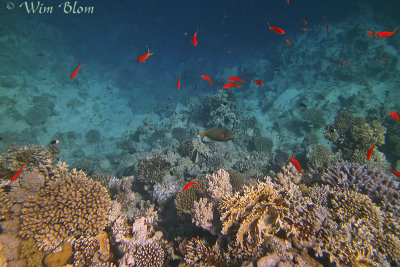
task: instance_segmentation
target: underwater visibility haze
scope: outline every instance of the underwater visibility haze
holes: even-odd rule
[[[0,0],[0,266],[380,266],[400,266],[400,89],[400,18],[400,2],[392,0],[373,1],[259,0],[239,1],[128,0],[108,1],[80,0],[74,1],[52,0],[36,1]]]

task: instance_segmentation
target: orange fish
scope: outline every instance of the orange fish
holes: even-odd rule
[[[371,31],[367,31],[368,34],[373,38],[374,38],[374,33]]]
[[[377,37],[383,38],[392,36],[399,28],[400,26],[398,27],[393,31],[391,32],[380,32],[375,34],[376,38]]]
[[[198,27],[197,26],[197,30],[194,34],[192,38],[192,42],[194,46],[197,46],[198,43],[197,40]]]
[[[227,84],[223,85],[223,88],[229,89],[233,87],[242,87],[238,84],[234,84],[236,83],[228,82],[230,83],[225,83]]]
[[[396,112],[392,111],[389,112],[389,113],[392,118],[396,120],[396,122],[399,122],[400,118],[398,114]]]
[[[367,156],[367,160],[369,160],[375,147],[376,143],[374,143],[370,148],[368,151]]]
[[[178,77],[177,86],[178,91],[179,90],[181,86],[180,81],[180,74]]]
[[[80,63],[75,69],[70,76],[70,79],[72,79],[76,77],[79,69],[81,67],[82,63]]]
[[[246,81],[242,79],[237,77],[229,77],[228,79],[233,82],[244,82]]]
[[[385,58],[381,58],[377,59],[377,61],[385,61],[387,59]]]
[[[290,158],[291,163],[295,166],[299,173],[300,174],[302,174],[302,169],[300,164],[295,158],[291,157]]]
[[[342,69],[343,61],[344,61],[342,57],[340,64],[340,69]]]
[[[351,62],[350,60],[347,64],[346,62],[346,66],[350,66]]]
[[[138,57],[137,62],[146,62],[147,59],[152,55],[154,54],[149,52],[149,48],[148,47],[148,52],[145,54]]]
[[[325,24],[324,23],[326,31],[328,31],[328,26],[329,25]]]
[[[199,133],[201,134],[199,135],[203,137],[205,136],[212,140],[217,141],[225,141],[230,140],[235,138],[235,136],[232,132],[232,131],[226,128],[220,128],[214,127],[212,128],[207,130],[207,131]]]
[[[210,77],[205,75],[201,75],[201,79],[202,78],[210,83],[210,86],[212,86],[212,81]]]
[[[260,86],[263,86],[263,84],[261,80],[255,80],[254,83]]]
[[[400,172],[397,171],[393,169],[391,169],[391,171],[396,177],[400,178]]]
[[[290,40],[286,39],[286,42],[290,45],[292,46],[292,44]]]
[[[307,24],[308,24],[308,22],[306,18],[301,18],[304,23]]]
[[[192,182],[187,183],[184,187],[182,191],[184,191],[189,188],[193,185],[195,184],[196,185],[201,189],[200,185],[196,182],[192,181]]]
[[[269,29],[274,32],[278,34],[282,35],[286,32],[284,30],[278,27],[274,27],[270,26],[270,23],[268,22]]]
[[[307,31],[309,30],[306,28],[301,28],[302,30],[306,32]]]
[[[28,163],[24,163],[20,168],[14,175],[11,179],[11,182],[15,180],[19,177],[22,172],[24,168]]]

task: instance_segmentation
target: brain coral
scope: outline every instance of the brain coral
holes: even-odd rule
[[[105,228],[108,223],[108,216],[111,206],[111,201],[106,188],[98,182],[86,177],[85,172],[73,170],[70,172],[66,169],[66,165],[59,162],[52,172],[54,176],[50,177],[44,187],[41,188],[36,195],[31,196],[24,204],[21,213],[21,228],[19,233],[22,237],[35,239],[40,249],[46,251],[58,248],[61,243],[67,238],[81,236],[96,236],[99,232]]]

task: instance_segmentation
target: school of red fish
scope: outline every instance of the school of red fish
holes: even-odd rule
[[[245,80],[238,77],[229,77],[228,80],[230,80],[221,87],[224,89],[230,89],[236,87],[241,87],[241,83],[245,83]],[[372,37],[372,39],[376,38],[384,38],[391,37],[400,27],[400,26],[391,31],[384,31],[374,34],[374,32],[370,30],[366,31],[368,35]],[[273,32],[279,35],[285,35],[286,31],[281,28],[276,26],[271,26],[269,21],[268,23],[268,29]],[[144,63],[154,54],[149,52],[149,47],[147,53],[143,54],[137,58],[137,63]],[[302,169],[300,163],[294,158],[290,156],[290,161],[296,168],[301,175],[302,173]],[[197,35],[199,31],[199,26],[193,35],[191,42],[196,48],[198,45]],[[70,79],[77,77],[78,71],[82,65],[81,62],[74,70],[70,75]],[[28,163],[25,163],[12,178],[11,181],[14,181],[20,175],[24,168]],[[389,114],[396,122],[399,122],[400,118],[398,114],[394,111],[390,111]],[[376,144],[375,142],[368,151],[367,154],[367,160],[370,160],[371,157]],[[208,82],[211,87],[213,83],[210,77],[206,75],[201,75],[201,78]],[[182,189],[185,190],[195,184],[201,189],[199,184],[196,182],[190,182]],[[181,74],[179,74],[177,84],[177,89],[180,90],[181,88]],[[391,168],[391,172],[396,176],[400,178],[400,172],[399,172]],[[258,79],[253,81],[256,85],[263,86],[263,82]],[[308,25],[308,21],[306,17],[301,17],[301,19],[305,25]],[[339,68],[342,69],[344,61],[344,58],[341,58]],[[293,46],[293,44],[290,40],[286,39],[284,40],[288,45]],[[388,58],[383,57],[375,60],[379,61],[384,61]],[[308,30],[305,26],[300,29],[307,33]],[[325,31],[328,32],[328,25],[324,23]],[[350,66],[351,62],[349,61],[344,65]],[[285,0],[287,3],[287,5],[290,5],[290,0]]]

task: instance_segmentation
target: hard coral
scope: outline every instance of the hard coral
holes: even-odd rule
[[[134,255],[135,263],[137,267],[150,267],[148,266],[156,267],[160,267],[163,265],[164,261],[165,254],[164,250],[159,244],[155,243],[151,243],[151,244],[144,245],[139,247]]]
[[[329,167],[321,178],[324,183],[334,186],[337,186],[343,189],[347,189],[362,193],[369,196],[373,201],[385,211],[393,212],[396,216],[400,216],[400,184],[394,180],[392,176],[387,174],[381,170],[368,165],[361,165],[356,163],[343,162],[339,162]]]
[[[68,238],[80,235],[87,236],[95,236],[108,225],[108,215],[110,211],[111,202],[106,188],[99,183],[87,178],[85,172],[73,170],[69,173],[60,161],[52,173],[56,175],[46,183],[44,187],[40,189],[37,195],[31,196],[24,204],[21,213],[21,223],[20,236],[27,238],[34,238],[37,242],[39,248],[45,251],[55,249],[64,241]]]
[[[168,170],[171,168],[171,165],[166,158],[162,155],[156,152],[154,152],[149,154],[147,158],[139,161],[138,172],[138,178],[139,178],[145,181],[152,182],[161,182],[164,175],[166,175]]]

